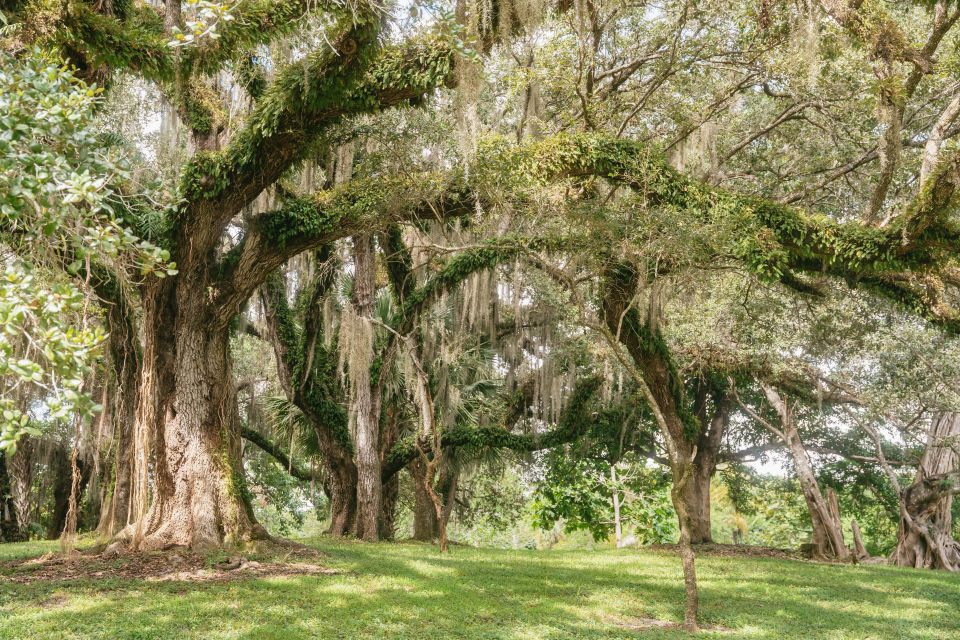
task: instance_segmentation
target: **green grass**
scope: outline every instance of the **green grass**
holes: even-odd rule
[[[337,575],[274,577],[215,584],[111,579],[52,583],[14,584],[0,575],[0,636],[3,640],[73,638],[194,638],[227,639],[376,638],[554,639],[581,638],[688,638],[679,630],[649,629],[631,632],[616,623],[634,618],[681,619],[682,591],[678,559],[670,554],[637,550],[579,551],[511,551],[457,547],[443,558],[432,547],[414,544],[368,544],[316,538],[308,542],[331,555],[324,564],[344,571]],[[830,566],[784,560],[711,557],[699,559],[703,621],[730,629],[726,632],[701,632],[701,638],[960,639],[960,576],[885,567]],[[48,543],[0,545],[0,560],[36,555],[56,547]]]

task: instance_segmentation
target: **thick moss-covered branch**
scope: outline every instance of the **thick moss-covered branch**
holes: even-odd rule
[[[565,177],[599,176],[630,187],[641,201],[637,205],[653,209],[667,217],[678,211],[692,212],[698,221],[725,229],[722,236],[734,240],[730,245],[714,247],[718,258],[735,260],[764,279],[798,284],[797,273],[828,274],[854,282],[870,278],[896,279],[908,274],[929,274],[952,266],[960,240],[957,190],[954,185],[960,182],[960,163],[946,161],[915,203],[882,229],[852,222],[846,223],[758,197],[736,194],[686,177],[669,166],[661,156],[642,143],[584,135],[552,137],[533,144],[517,146],[499,138],[484,143],[478,163],[478,182],[496,189],[521,192],[532,187],[539,188]],[[903,300],[890,286],[880,291],[911,308],[917,300]],[[928,307],[925,314],[934,319],[950,320],[948,314]]]
[[[314,475],[307,470],[291,462],[289,457],[280,447],[258,432],[244,426],[241,430],[241,436],[248,441],[254,444],[271,456],[286,470],[295,478],[302,481],[309,482],[314,479]]]
[[[305,251],[357,233],[376,231],[398,221],[434,216],[434,212],[452,212],[458,214],[467,210],[469,202],[461,197],[461,189],[441,174],[420,174],[409,176],[398,175],[384,178],[354,180],[314,196],[290,199],[282,208],[262,214],[254,218],[242,241],[222,261],[222,275],[218,289],[219,318],[227,323],[267,276],[290,258]]]
[[[54,33],[53,40],[70,51],[83,54],[89,67],[105,65],[111,69],[129,70],[155,82],[168,82],[174,77],[175,61],[171,48],[167,44],[169,39],[164,33],[161,19],[153,9],[145,7],[131,7],[124,19],[100,13],[84,2],[71,2],[66,8],[62,24]]]
[[[198,251],[205,251],[214,245],[223,228],[233,217],[310,150],[312,142],[330,126],[349,116],[376,112],[418,100],[447,81],[453,66],[453,49],[443,37],[432,36],[375,52],[379,21],[372,17],[357,16],[333,41],[333,46],[309,54],[306,59],[283,70],[265,91],[243,129],[224,151],[197,155],[184,171],[180,190],[187,203],[181,211],[182,238]],[[301,221],[308,226],[318,219],[308,217]]]
[[[473,425],[457,425],[441,433],[441,447],[470,446],[508,449],[520,453],[525,453],[552,448],[575,440],[588,431],[592,424],[593,398],[602,381],[596,377],[583,380],[578,383],[556,427],[552,430],[542,434],[517,434],[510,431],[508,425],[481,426]],[[384,459],[382,467],[382,478],[384,483],[418,456],[420,451],[429,451],[431,445],[428,439],[419,442],[413,438],[407,438],[397,443]]]
[[[602,281],[602,310],[603,320],[611,334],[626,348],[647,384],[657,407],[675,444],[694,442],[700,433],[701,426],[691,409],[692,403],[666,342],[658,326],[650,320],[642,317],[634,302],[638,290],[639,273],[632,265],[616,262],[606,266]]]
[[[334,354],[323,345],[319,331],[320,319],[308,317],[319,312],[318,304],[302,310],[305,316],[300,323],[287,302],[283,276],[275,271],[262,287],[261,296],[270,338],[277,359],[280,382],[286,396],[308,419],[316,431],[321,444],[326,448],[337,447],[346,452],[352,451],[346,411],[336,380],[336,362]]]
[[[344,13],[344,4],[330,0],[324,1],[300,0],[247,0],[239,3],[231,12],[232,20],[219,26],[217,39],[205,39],[200,45],[185,50],[185,64],[202,73],[214,73],[235,56],[237,51],[249,50],[259,45],[266,44],[294,31],[303,24],[308,16],[319,13]]]

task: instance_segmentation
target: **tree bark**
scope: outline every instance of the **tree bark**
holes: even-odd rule
[[[18,529],[16,520],[14,504],[11,495],[11,484],[9,475],[7,469],[7,456],[0,452],[0,542],[10,542],[16,540],[18,536]]]
[[[151,549],[183,546],[195,549],[211,548],[269,537],[255,519],[249,502],[240,460],[239,422],[231,364],[228,328],[219,326],[211,316],[206,281],[201,274],[186,272],[172,280],[161,280],[144,293],[144,370],[139,391],[138,422],[139,435],[150,439],[153,497],[148,511],[135,525],[134,548]],[[137,487],[141,507],[146,494],[146,486]],[[137,464],[146,463],[142,450]]]
[[[107,297],[98,291],[106,307],[109,333],[108,346],[113,378],[112,390],[113,400],[109,413],[114,449],[113,458],[109,465],[108,486],[104,492],[97,531],[102,538],[110,539],[132,522],[131,497],[134,467],[134,434],[138,396],[138,384],[142,369],[142,354],[133,310],[129,306],[125,297],[121,295]]]
[[[15,453],[7,456],[7,469],[10,480],[10,493],[14,509],[16,529],[13,539],[18,540],[27,540],[29,536],[31,493],[33,474],[33,457],[34,441],[28,436],[24,436],[19,439]]]
[[[338,452],[334,453],[327,449],[323,456],[323,461],[326,477],[325,490],[330,501],[330,523],[327,534],[337,537],[351,535],[355,532],[357,524],[357,469],[348,455],[345,460]]]
[[[372,344],[358,347],[371,350],[371,357],[359,359],[364,363],[358,370],[350,370],[354,395],[353,402],[355,437],[355,455],[357,471],[357,503],[358,509],[357,536],[368,541],[378,541],[381,492],[381,480],[379,446],[379,387],[372,387],[369,366],[372,362]],[[373,333],[371,324],[376,287],[376,264],[372,235],[353,236],[354,254],[354,275],[352,300],[359,323],[367,325],[367,330]]]
[[[424,542],[431,542],[437,537],[438,524],[433,503],[426,488],[425,466],[422,460],[418,459],[410,463],[409,467],[414,481],[414,508],[413,539]]]
[[[960,545],[952,536],[952,500],[960,485],[960,413],[943,412],[935,415],[914,483],[903,490],[901,500],[901,516],[898,531],[898,543],[892,557],[894,564],[907,567],[941,569],[960,571]]]
[[[832,509],[819,488],[810,458],[799,435],[790,406],[786,399],[770,386],[764,385],[764,391],[768,401],[775,408],[780,420],[780,429],[775,431],[789,448],[811,519],[813,531],[813,540],[819,557],[833,557],[844,562],[849,559],[849,550],[845,545],[839,513]]]

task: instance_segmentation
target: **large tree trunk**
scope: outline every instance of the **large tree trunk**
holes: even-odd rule
[[[339,537],[352,534],[356,530],[357,508],[357,474],[355,465],[348,455],[331,454],[328,449],[323,455],[323,462],[326,475],[326,484],[325,488],[330,502],[330,523],[327,533],[333,536]]]
[[[685,485],[685,490],[683,496],[685,507],[689,515],[690,539],[691,544],[707,544],[712,542],[712,530],[710,500],[710,484],[714,471],[713,465],[700,464],[696,459],[693,464],[691,476]]]
[[[369,355],[358,359],[359,366],[349,371],[354,391],[353,403],[357,476],[357,503],[358,509],[357,536],[368,541],[376,541],[379,537],[379,527],[381,492],[381,470],[379,450],[379,387],[371,386],[370,366],[372,362],[372,319],[376,285],[376,264],[372,235],[354,236],[354,261],[353,302],[358,324],[371,335],[354,337],[356,342],[369,340],[370,344],[351,346],[351,350],[369,350]]]
[[[730,401],[727,393],[718,389],[711,394],[705,385],[701,385],[694,403],[694,409],[701,426],[691,475],[685,485],[684,498],[690,519],[690,532],[691,544],[705,544],[713,542],[712,533],[710,491],[712,478],[715,474],[721,447],[729,423]],[[713,408],[712,412],[707,409],[711,395],[713,400]]]
[[[134,546],[147,549],[183,546],[198,549],[239,543],[268,536],[252,515],[240,460],[239,418],[231,369],[228,328],[218,326],[208,311],[206,280],[189,273],[176,277],[176,287],[163,282],[144,293],[144,370],[139,393],[138,426],[152,440],[153,495],[149,510],[135,527]],[[146,487],[140,487],[139,496],[142,501]]]
[[[899,566],[922,568],[943,569],[954,571],[960,570],[960,545],[952,536],[952,500],[960,485],[960,413],[946,412],[937,415],[933,421],[925,450],[920,463],[915,481],[903,491],[901,502],[901,517],[898,532],[898,543],[892,557],[893,562]]]

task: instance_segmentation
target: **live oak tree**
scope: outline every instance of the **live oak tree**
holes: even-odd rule
[[[93,255],[84,274],[104,304],[118,395],[119,444],[116,487],[105,529],[140,548],[220,546],[264,537],[246,494],[230,337],[245,306],[257,294],[265,305],[286,398],[332,440],[323,457],[343,459],[345,493],[358,499],[349,527],[365,538],[378,537],[383,478],[418,459],[432,475],[446,448],[477,441],[528,451],[580,432],[591,386],[580,385],[548,438],[473,425],[439,427],[421,330],[410,315],[461,283],[465,274],[512,260],[545,274],[564,290],[581,326],[591,330],[639,391],[669,463],[686,585],[685,626],[696,629],[698,598],[692,541],[706,538],[702,515],[714,454],[731,408],[725,378],[692,385],[678,365],[678,350],[668,337],[670,289],[711,270],[727,269],[795,296],[821,296],[828,280],[879,296],[953,334],[959,326],[955,302],[959,157],[946,141],[956,134],[956,87],[949,82],[950,58],[937,58],[960,12],[949,2],[934,3],[933,9],[900,6],[892,17],[879,3],[824,2],[805,17],[808,40],[799,39],[793,6],[752,13],[737,3],[666,2],[662,13],[619,4],[563,3],[542,34],[575,74],[547,74],[529,36],[546,13],[498,3],[495,29],[467,4],[457,7],[477,50],[505,60],[523,99],[484,102],[483,83],[456,16],[407,40],[387,37],[384,14],[375,6],[252,0],[238,4],[209,37],[171,48],[186,21],[176,0],[163,7],[76,1],[64,3],[4,3],[1,10],[20,27],[4,46],[22,60],[37,46],[69,61],[79,77],[106,85],[127,72],[156,86],[189,133],[193,154],[179,167],[176,193],[148,199],[125,183],[119,216],[177,267],[131,277],[130,264],[103,264]],[[349,240],[355,274],[348,308],[361,363],[369,362],[378,247],[392,246],[384,262],[401,315],[393,331],[414,365],[416,434],[386,449],[377,441],[382,410],[370,367],[351,367],[347,395],[333,383],[329,354],[318,348],[317,280],[294,319],[278,269],[296,256]],[[354,117],[425,101],[442,86],[459,83],[463,131],[492,130],[489,136],[467,135],[463,154],[431,170],[351,177],[300,194],[283,183],[297,167],[314,158],[327,133]],[[436,274],[412,287],[392,224],[427,220],[472,222],[493,218],[511,226],[516,237],[495,236],[438,265]],[[954,476],[937,462],[912,494],[917,520],[925,526]],[[305,43],[288,65],[263,66],[259,53],[299,28]],[[224,81],[248,99],[249,111],[236,119],[221,91]],[[923,138],[922,159],[907,153]],[[438,507],[430,477],[424,487]]]

